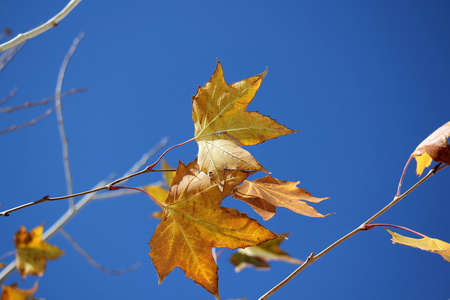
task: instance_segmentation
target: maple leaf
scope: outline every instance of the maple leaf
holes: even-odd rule
[[[58,259],[64,252],[57,247],[49,244],[42,240],[43,226],[41,225],[28,232],[23,225],[15,235],[14,240],[16,248],[16,259],[17,269],[22,278],[24,280],[28,274],[40,276],[44,273],[46,266],[46,260]]]
[[[240,272],[243,268],[247,267],[252,266],[258,269],[269,269],[270,267],[268,261],[272,260],[281,261],[287,262],[295,264],[301,264],[302,261],[292,257],[278,246],[285,240],[288,234],[284,234],[276,239],[264,242],[257,246],[255,246],[239,249],[232,255],[230,259],[231,263],[235,266],[235,271]]]
[[[243,184],[237,187],[233,191],[233,198],[243,201],[249,204],[256,212],[262,216],[264,220],[268,220],[274,216],[276,212],[276,207],[284,207],[296,213],[311,217],[325,217],[329,215],[323,215],[319,213],[305,202],[298,200],[303,200],[315,203],[318,203],[328,198],[317,198],[313,196],[305,190],[296,186],[301,182],[298,181],[294,182],[279,180],[268,175],[263,178],[256,179],[255,181],[249,181],[245,180]]]
[[[406,237],[386,229],[392,236],[393,243],[398,243],[403,245],[417,248],[434,253],[440,254],[445,260],[450,262],[450,244],[445,242],[441,240],[428,237],[426,237],[419,239],[412,238]]]
[[[196,94],[193,98],[193,119],[195,127],[195,138],[199,147],[198,162],[200,169],[208,173],[212,172],[213,176],[220,181],[223,180],[223,169],[267,171],[246,151],[239,146],[255,145],[277,137],[295,132],[272,119],[257,112],[246,111],[247,106],[251,102],[268,70],[260,74],[229,85],[225,82],[224,74],[219,60],[217,66],[211,78],[203,87],[199,87]],[[246,157],[241,157],[242,153]]]
[[[149,254],[157,271],[160,283],[177,266],[181,268],[187,276],[202,286],[210,293],[218,297],[218,279],[217,272],[218,268],[211,253],[212,247],[223,247],[232,249],[258,245],[265,241],[279,237],[263,227],[259,223],[234,209],[219,206],[223,199],[230,194],[231,189],[242,182],[250,172],[225,170],[224,181],[222,189],[204,172],[198,170],[198,165],[195,160],[186,166],[180,162],[173,180],[168,197],[163,204],[163,216],[150,242],[151,250]]]
[[[448,143],[448,139],[450,135],[450,122],[447,122],[435,131],[424,140],[419,145],[415,150],[412,155],[416,160],[417,164],[416,173],[420,176],[423,172],[423,170],[431,164],[432,160],[443,163],[450,164],[450,144]]]
[[[2,294],[0,300],[35,300],[34,296],[33,296],[36,291],[38,287],[37,281],[32,288],[28,290],[24,290],[17,288],[17,284],[15,283],[10,286],[8,286],[2,285]]]

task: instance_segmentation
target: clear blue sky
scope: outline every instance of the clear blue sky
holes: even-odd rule
[[[292,234],[282,247],[293,256],[303,260],[312,252],[317,253],[373,215],[393,198],[402,169],[410,154],[425,137],[450,119],[450,3],[446,1],[383,1],[134,1],[82,1],[59,26],[27,42],[24,48],[0,74],[0,98],[16,87],[20,90],[8,105],[43,99],[53,94],[60,65],[73,39],[82,31],[86,34],[68,67],[63,90],[88,86],[89,92],[64,98],[63,105],[75,191],[85,191],[113,172],[120,176],[149,149],[165,136],[170,136],[169,146],[193,137],[194,128],[191,117],[191,96],[209,80],[219,57],[228,84],[270,69],[250,107],[300,132],[247,148],[278,179],[303,182],[299,185],[317,196],[332,198],[315,206],[322,213],[337,213],[325,219],[311,219],[281,208],[272,220],[265,222],[247,206],[227,198],[222,205],[243,210],[274,232]],[[148,218],[157,208],[144,194],[91,202],[64,229],[101,264],[114,269],[126,267],[139,261],[143,264],[138,270],[119,276],[107,275],[92,266],[59,234],[49,241],[67,252],[61,259],[49,262],[35,296],[50,299],[214,299],[176,268],[159,287],[156,272],[148,255],[150,238],[159,221]],[[437,255],[391,243],[389,234],[381,227],[356,235],[313,264],[269,299],[449,299],[450,264]],[[4,209],[38,199],[45,195],[58,196],[66,193],[60,143],[55,114],[33,126],[0,136],[0,203]],[[405,226],[450,243],[448,182],[450,174],[446,168],[380,218],[379,222]],[[246,269],[236,275],[228,261],[231,251],[226,250],[219,258],[219,289],[223,299],[256,299],[295,269],[294,265],[274,262],[269,273]],[[65,6],[67,1],[21,1],[0,1],[0,28],[10,27],[15,34],[26,31],[46,21]],[[67,209],[67,201],[31,207],[0,220],[0,256],[13,249],[12,236],[23,224],[29,229],[41,224],[48,227]],[[40,107],[0,116],[0,129],[26,122],[44,112],[49,107]],[[170,151],[166,158],[170,164],[177,165],[178,158],[186,164],[196,157],[196,144]],[[160,175],[143,175],[126,184],[136,186],[159,181]],[[17,281],[22,288],[30,288],[36,279],[31,277],[24,282],[16,275],[11,275],[4,284]],[[412,163],[404,181],[405,189],[417,180]]]

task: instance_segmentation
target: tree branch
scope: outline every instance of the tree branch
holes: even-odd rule
[[[108,274],[115,275],[120,275],[124,273],[132,271],[138,268],[141,264],[139,262],[129,267],[121,269],[115,270],[110,269],[96,262],[90,254],[88,253],[80,246],[76,242],[63,228],[59,229],[59,233],[66,238],[69,242],[88,262],[90,264],[96,268]]]
[[[72,44],[69,50],[64,59],[59,72],[55,92],[55,105],[57,116],[58,127],[62,146],[62,156],[66,180],[68,194],[73,194],[73,183],[69,159],[69,153],[68,142],[65,130],[64,121],[62,112],[61,93],[62,86],[64,79],[66,70],[71,58],[76,50],[79,43],[84,36],[84,33],[80,33],[77,38],[74,39]],[[72,209],[74,205],[74,199],[69,197],[69,204]]]
[[[4,43],[0,45],[0,52],[2,52],[13,47],[46,31],[51,28],[57,26],[59,22],[67,16],[82,0],[71,0],[60,12],[50,19],[45,23],[25,33],[17,35],[17,36],[9,41]]]
[[[447,166],[447,165],[442,166],[439,164],[429,171],[429,172],[425,177],[420,180],[408,190],[400,196],[395,196],[393,200],[386,206],[366,221],[364,223],[329,246],[317,255],[311,254],[306,261],[287,277],[258,299],[263,300],[274,294],[278,290],[291,280],[296,276],[308,266],[326,254],[334,248],[343,242],[357,233],[361,231],[367,230],[367,224],[373,221],[402,199],[432,176]]]

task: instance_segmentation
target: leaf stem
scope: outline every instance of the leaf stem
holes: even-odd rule
[[[369,230],[376,227],[391,227],[405,230],[412,233],[420,236],[424,238],[428,237],[423,234],[413,230],[406,227],[401,226],[392,224],[366,224],[365,226],[365,230]]]

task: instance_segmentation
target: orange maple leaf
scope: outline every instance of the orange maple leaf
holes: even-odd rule
[[[423,170],[431,164],[432,160],[443,163],[450,164],[450,144],[448,143],[448,139],[450,135],[450,122],[443,125],[426,138],[425,140],[421,142],[415,150],[412,155],[416,160],[417,164],[416,173],[420,176],[423,172]]]
[[[450,262],[450,244],[441,240],[433,238],[426,237],[419,239],[412,238],[403,236],[399,234],[386,229],[392,236],[392,243],[398,243],[403,245],[412,247],[438,254],[442,256],[445,260]]]
[[[312,217],[325,217],[329,215],[323,215],[319,213],[305,202],[298,200],[303,200],[315,203],[318,203],[328,198],[317,198],[313,196],[305,190],[296,186],[301,182],[298,181],[294,182],[279,180],[268,175],[263,178],[260,178],[253,181],[249,181],[245,180],[243,184],[237,187],[233,191],[233,198],[246,202],[259,214],[266,220],[272,218],[276,212],[276,207],[284,207],[299,214]]]
[[[38,287],[37,281],[32,288],[28,290],[23,290],[18,288],[16,283],[15,283],[10,286],[8,286],[2,285],[2,294],[0,300],[33,300],[35,299],[33,295],[36,291]]]
[[[204,172],[198,170],[198,165],[195,160],[186,166],[180,162],[171,187],[168,197],[162,205],[164,210],[162,218],[150,242],[151,250],[149,254],[157,271],[160,283],[177,266],[181,268],[187,276],[202,286],[209,292],[217,297],[219,296],[218,287],[217,265],[211,252],[212,247],[223,247],[232,249],[257,245],[265,241],[277,238],[277,235],[266,229],[257,222],[234,209],[219,206],[223,199],[230,194],[231,189],[242,182],[249,174],[249,172],[224,170],[224,183],[222,188]]]
[[[16,259],[17,269],[22,278],[25,279],[27,275],[35,275],[40,276],[44,273],[46,266],[46,260],[58,259],[64,252],[57,247],[49,244],[42,240],[43,226],[41,225],[28,232],[23,225],[15,235],[14,240],[16,248]]]
[[[204,87],[199,87],[196,94],[193,98],[193,119],[195,127],[195,139],[199,145],[198,162],[201,170],[212,174],[219,182],[223,180],[223,169],[267,171],[262,167],[250,153],[239,146],[255,145],[264,141],[295,132],[272,119],[257,112],[246,112],[247,105],[251,102],[267,72],[230,84],[226,84],[222,67],[218,60],[216,69],[209,81]]]

